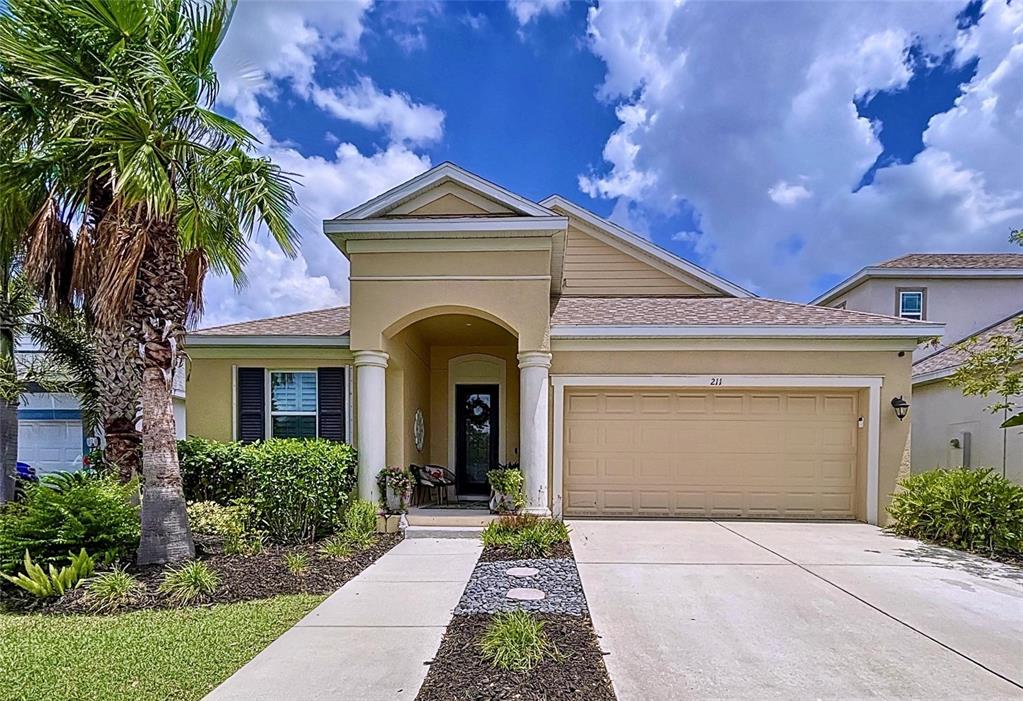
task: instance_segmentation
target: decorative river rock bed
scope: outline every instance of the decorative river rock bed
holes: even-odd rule
[[[575,562],[570,559],[534,559],[486,562],[478,562],[455,611],[455,615],[487,614],[505,611],[523,610],[540,613],[565,614],[577,616],[587,615],[587,606]],[[526,569],[536,572],[530,576]]]

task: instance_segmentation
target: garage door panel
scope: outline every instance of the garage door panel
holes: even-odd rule
[[[810,518],[850,518],[854,517],[857,467],[857,396],[854,392],[793,390],[695,392],[690,390],[667,392],[656,390],[586,390],[577,395],[571,389],[566,397],[565,432],[565,511],[567,515],[612,515]]]

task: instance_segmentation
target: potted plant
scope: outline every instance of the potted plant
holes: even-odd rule
[[[524,478],[517,463],[509,463],[489,471],[487,477],[489,483],[492,489],[492,495],[490,501],[490,510],[494,513],[509,513],[516,512],[525,506],[525,500],[523,492]]]
[[[388,514],[402,514],[407,512],[412,493],[415,486],[415,480],[413,474],[408,468],[398,467],[386,467],[379,472],[377,480],[383,509]]]

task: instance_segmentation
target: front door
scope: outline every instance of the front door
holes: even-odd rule
[[[487,472],[498,466],[499,416],[499,386],[490,384],[456,385],[456,467],[457,489],[460,494],[488,494]]]

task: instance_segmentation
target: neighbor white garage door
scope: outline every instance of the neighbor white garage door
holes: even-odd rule
[[[854,518],[857,489],[858,400],[856,392],[805,390],[721,391],[648,389],[578,389],[566,389],[564,422],[564,510],[566,515],[680,516],[811,518]]]
[[[83,451],[83,432],[81,420],[19,420],[18,456],[20,461],[27,463],[36,469],[38,473],[76,470],[81,468]]]

